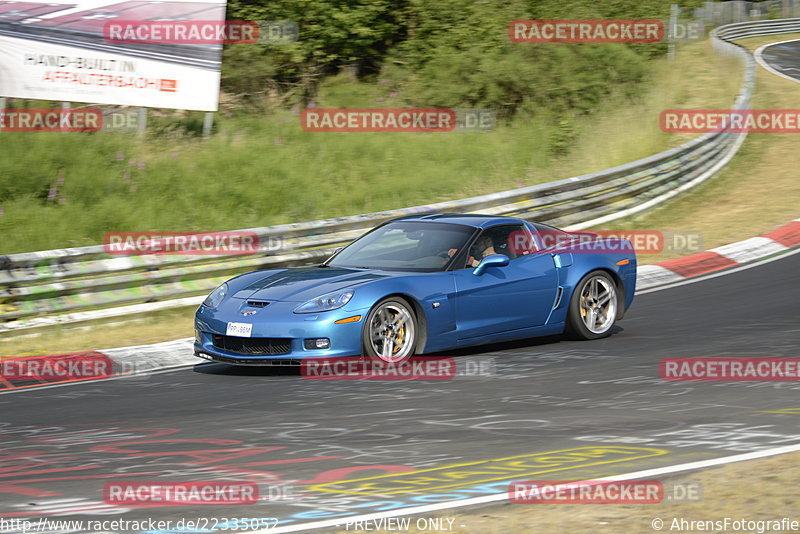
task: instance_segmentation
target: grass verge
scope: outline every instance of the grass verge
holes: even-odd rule
[[[160,311],[126,318],[93,321],[76,325],[64,325],[0,336],[0,358],[63,353],[155,343],[194,336],[193,321],[195,307]]]

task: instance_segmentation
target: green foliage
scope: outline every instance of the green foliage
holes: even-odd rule
[[[235,229],[376,211],[501,190],[619,164],[669,146],[669,139],[654,126],[634,130],[614,121],[614,143],[629,147],[617,154],[604,143],[581,149],[579,144],[601,109],[626,106],[649,85],[672,89],[671,77],[651,79],[651,60],[665,50],[665,45],[515,44],[507,38],[508,21],[523,18],[667,18],[670,2],[651,0],[505,0],[258,0],[254,2],[230,1],[229,19],[294,20],[300,25],[300,42],[282,45],[242,45],[226,47],[223,65],[223,111],[215,117],[215,136],[200,140],[203,113],[150,113],[146,139],[124,134],[0,133],[0,254],[97,243],[110,231]],[[300,129],[297,116],[285,108],[313,100],[330,107],[493,107],[504,120],[494,133],[392,134],[307,133]],[[655,99],[650,110],[663,109],[666,101]],[[559,164],[571,158],[567,175]],[[692,94],[708,94],[706,89],[693,88]],[[695,70],[708,68],[704,57]]]
[[[204,113],[202,112],[192,111],[194,112],[187,112],[169,113],[163,117],[155,112],[150,112],[147,121],[147,135],[153,138],[181,138],[200,137],[203,131]],[[212,129],[212,135],[216,127],[215,125]]]
[[[115,134],[1,133],[7,153],[27,155],[0,159],[0,254],[100,243],[105,232],[158,230],[191,231],[245,228],[425,204],[437,199],[466,196],[515,186],[528,167],[544,165],[543,155],[528,148],[544,142],[546,133],[533,130],[506,130],[492,134],[470,133],[414,134],[334,134],[302,132],[295,116],[285,112],[267,121],[257,116],[220,119],[219,133],[210,139],[138,139],[131,135]],[[49,191],[55,186],[56,194],[48,200]]]
[[[506,35],[509,22],[516,19],[668,19],[671,0],[505,0],[292,0],[234,0],[228,3],[228,19],[291,20],[299,23],[299,41],[291,44],[227,46],[224,53],[222,88],[251,104],[281,106],[296,102],[304,105],[316,97],[324,78],[352,66],[359,77],[380,73],[407,105],[432,107],[487,107],[495,109],[501,117],[509,118],[521,110],[543,110],[557,114],[572,110],[583,113],[592,109],[614,87],[623,85],[631,95],[647,73],[644,61],[666,52],[665,44],[598,45],[594,44],[513,44]],[[689,8],[702,4],[701,0],[686,0],[677,3]]]
[[[378,68],[388,47],[403,36],[404,29],[400,21],[405,12],[404,1],[377,0],[260,0],[254,2],[235,0],[228,3],[228,18],[235,20],[275,21],[290,20],[299,24],[299,41],[289,44],[266,44],[229,46],[224,52],[223,88],[237,94],[251,95],[265,88],[292,94],[303,105],[313,98],[324,75],[334,73],[343,66],[356,63],[362,73],[372,72]]]

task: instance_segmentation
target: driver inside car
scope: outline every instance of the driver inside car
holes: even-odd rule
[[[492,254],[496,254],[492,238],[488,234],[483,234],[470,249],[470,255],[467,261],[467,267],[477,267],[482,259]]]
[[[464,268],[477,267],[481,260],[489,255],[496,254],[492,238],[487,234],[483,234],[470,249],[470,254]],[[456,249],[451,249],[447,251],[448,258],[453,256],[459,251]]]

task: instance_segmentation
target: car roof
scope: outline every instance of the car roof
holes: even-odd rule
[[[433,214],[411,215],[394,219],[389,222],[398,221],[440,222],[483,228],[497,225],[498,224],[522,224],[523,220],[516,218],[510,217],[475,214],[445,213],[435,213]]]

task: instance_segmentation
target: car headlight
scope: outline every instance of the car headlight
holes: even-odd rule
[[[227,283],[224,283],[209,294],[203,302],[203,305],[212,308],[216,308],[228,294],[228,288]]]
[[[340,308],[349,302],[353,296],[354,290],[342,290],[326,294],[308,301],[296,308],[293,313],[314,313],[328,311]]]

